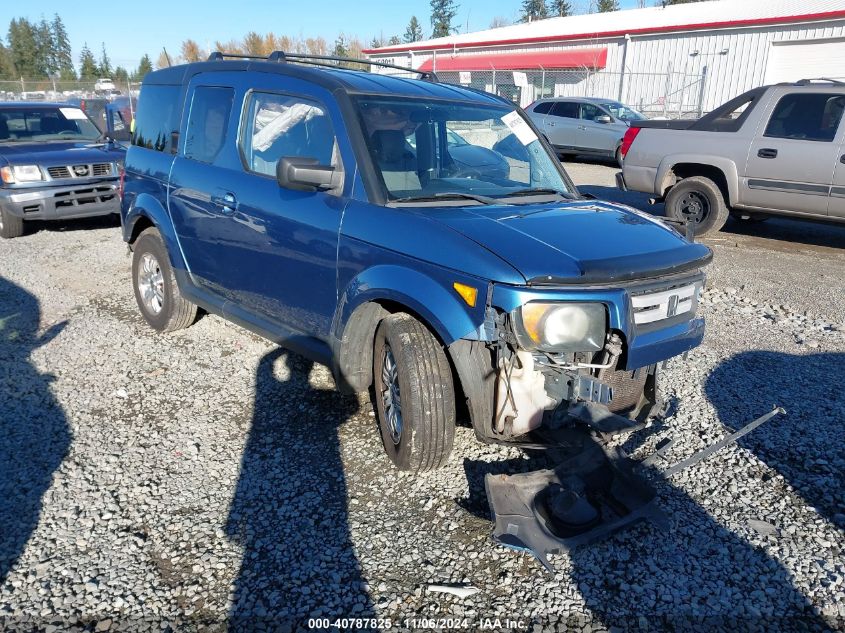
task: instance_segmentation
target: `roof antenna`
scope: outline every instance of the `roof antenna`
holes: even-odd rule
[[[168,54],[165,47],[163,47],[163,51],[168,63],[168,67],[172,67],[172,63],[171,59]]]

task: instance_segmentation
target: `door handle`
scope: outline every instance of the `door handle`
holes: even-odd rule
[[[548,125],[552,127],[554,127],[556,124],[553,122],[548,122]]]
[[[778,151],[777,149],[767,148],[760,148],[757,153],[758,157],[768,159],[773,159],[777,157]]]
[[[227,192],[219,196],[212,196],[211,199],[212,203],[216,204],[221,208],[223,215],[230,216],[236,212],[237,206],[237,202],[236,197],[231,193]]]
[[[582,126],[580,125],[579,124],[578,129],[582,130],[586,130],[587,129],[586,126]]]

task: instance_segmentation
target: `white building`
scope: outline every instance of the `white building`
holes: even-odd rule
[[[371,58],[415,69],[435,71],[441,81],[470,85],[507,96],[524,106],[539,97],[573,95],[615,98],[654,114],[686,115],[703,113],[754,86],[806,78],[845,78],[845,0],[719,0],[558,18],[364,51]]]

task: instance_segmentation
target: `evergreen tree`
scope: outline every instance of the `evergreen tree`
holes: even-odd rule
[[[401,44],[401,40],[399,36],[398,35],[394,35],[389,39],[387,44],[391,46],[397,45]]]
[[[548,17],[548,11],[544,0],[523,0],[522,5],[522,11],[520,19],[521,22],[528,22],[540,19],[544,19]]]
[[[102,50],[100,62],[98,68],[99,73],[101,77],[110,78],[113,73],[113,67],[112,69],[110,58],[108,57],[104,43],[102,43]]]
[[[412,16],[406,29],[403,39],[404,43],[411,43],[421,41],[424,36],[419,22],[416,16]]]
[[[616,11],[620,10],[618,0],[597,0],[596,5],[597,12],[609,12]]]
[[[38,67],[38,45],[35,30],[30,22],[23,18],[11,20],[8,35],[8,41],[12,60],[16,73],[19,77],[30,78],[42,77],[46,73]]]
[[[374,36],[370,43],[370,48],[379,48],[384,46],[385,42],[382,36]]]
[[[564,17],[572,15],[573,11],[570,2],[567,0],[551,0],[548,6],[548,10],[550,17]]]
[[[2,40],[0,40],[0,80],[9,80],[16,79],[16,74],[14,65],[12,59],[11,50],[3,44]]]
[[[125,87],[129,80],[129,73],[125,68],[121,66],[117,66],[113,72],[113,78],[115,82],[119,84],[118,88]]]
[[[142,81],[145,76],[150,72],[152,72],[153,68],[152,62],[148,54],[144,54],[141,59],[139,63],[138,67],[133,75],[132,79],[135,81]]]
[[[99,72],[98,66],[95,57],[85,42],[80,53],[79,61],[80,67],[80,79],[88,81],[97,79]]]
[[[55,64],[55,71],[59,73],[62,80],[76,80],[76,71],[74,67],[72,55],[72,50],[67,32],[60,16],[56,13],[50,25],[52,40],[52,46]]]
[[[452,21],[457,13],[457,6],[453,0],[430,0],[431,12],[432,38],[445,37],[453,32]]]
[[[50,26],[43,16],[37,26],[33,25],[36,43],[36,64],[39,75],[51,75],[58,70],[54,50],[52,34]]]
[[[349,57],[349,45],[343,32],[341,32],[336,39],[334,47],[332,53],[333,56],[342,57]]]

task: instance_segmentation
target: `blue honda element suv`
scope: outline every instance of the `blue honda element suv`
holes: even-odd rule
[[[441,466],[450,454],[457,412],[466,411],[480,441],[526,446],[546,442],[549,430],[573,423],[637,423],[655,411],[658,366],[700,344],[705,326],[695,314],[711,251],[658,220],[630,208],[581,196],[532,122],[510,102],[491,94],[437,82],[433,75],[404,79],[379,66],[376,72],[348,71],[329,59],[276,53],[264,60],[213,53],[209,60],[151,72],[143,83],[123,181],[122,232],[133,252],[132,283],[141,313],[152,327],[164,333],[191,325],[200,307],[330,367],[341,390],[370,391],[386,452],[397,468],[419,472]]]

